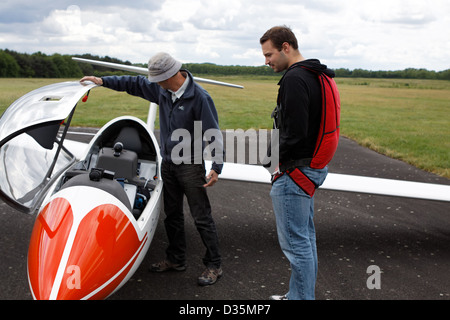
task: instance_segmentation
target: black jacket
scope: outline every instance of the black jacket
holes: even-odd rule
[[[303,66],[315,70],[323,72],[329,76],[334,78],[334,72],[315,59],[310,59],[294,64],[288,69],[279,82],[280,87],[277,102],[277,107],[274,113],[274,121],[275,125],[279,130],[279,162],[282,164],[291,161],[312,158],[318,134],[321,118],[322,100],[321,87],[316,73],[300,67]]]

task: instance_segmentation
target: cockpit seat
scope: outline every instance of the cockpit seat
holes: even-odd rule
[[[133,182],[138,175],[138,154],[142,152],[142,146],[137,129],[130,127],[124,127],[115,140],[114,147],[110,148],[105,147],[100,150],[98,160],[96,167],[111,171],[115,173],[114,177],[117,179],[126,179]]]

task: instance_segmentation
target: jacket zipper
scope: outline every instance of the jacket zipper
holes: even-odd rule
[[[172,130],[172,126],[171,121],[173,112],[176,106],[182,99],[182,98],[175,100],[175,102],[172,102],[172,107],[169,113],[168,126],[169,124],[168,132],[168,136],[166,140],[165,151],[167,157],[169,154],[168,146],[167,145],[170,138],[171,140]]]

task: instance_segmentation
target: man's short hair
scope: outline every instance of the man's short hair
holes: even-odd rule
[[[294,49],[298,49],[298,42],[296,37],[290,28],[286,26],[275,26],[268,30],[260,39],[260,43],[261,45],[267,41],[271,40],[275,48],[277,48],[280,52],[282,49],[282,44],[286,42],[290,44]]]

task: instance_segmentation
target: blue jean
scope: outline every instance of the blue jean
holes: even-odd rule
[[[290,300],[311,300],[315,299],[315,286],[317,275],[318,266],[315,228],[313,220],[314,216],[314,198],[307,195],[302,189],[298,187],[288,175],[284,174],[274,182],[270,193],[276,218],[277,230],[280,246],[283,252],[291,264],[291,276],[289,286],[289,291],[286,296]],[[313,169],[309,167],[300,167],[301,171],[319,186],[324,182],[328,172],[328,168],[320,169]]]

